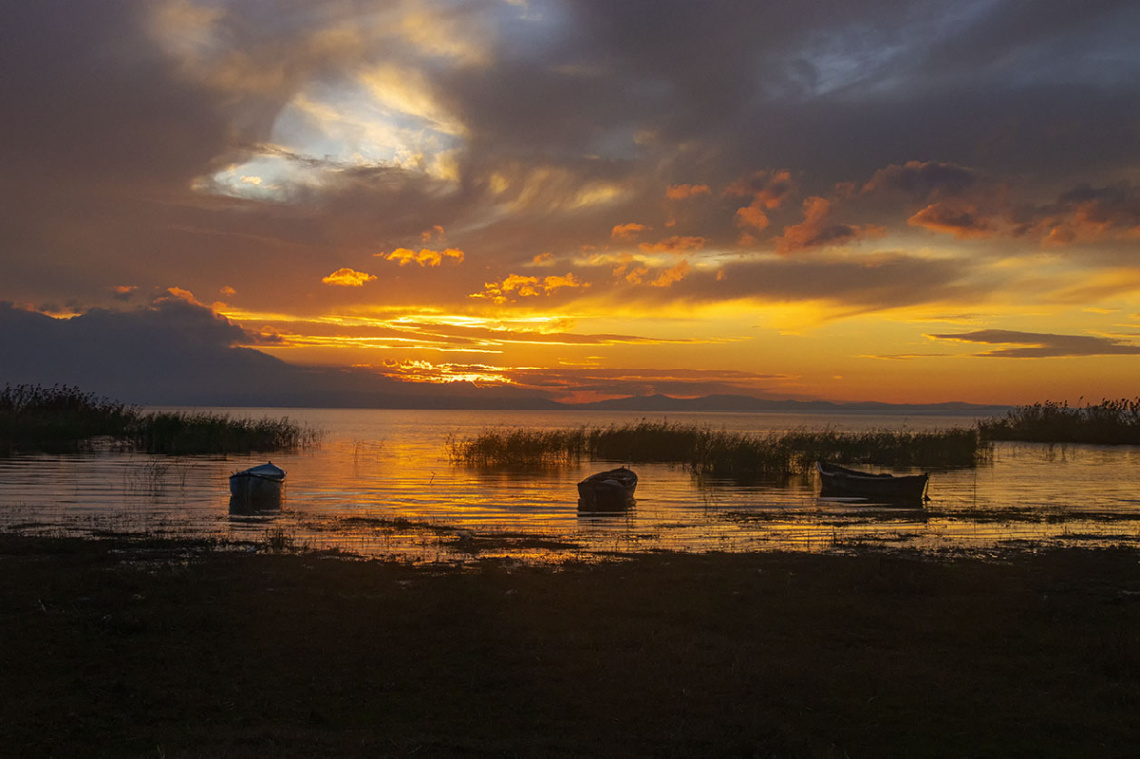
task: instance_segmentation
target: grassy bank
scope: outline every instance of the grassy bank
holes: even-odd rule
[[[85,450],[100,444],[141,452],[171,454],[226,453],[290,450],[314,444],[319,436],[316,431],[286,419],[236,419],[223,414],[200,412],[149,412],[67,386],[6,386],[0,394],[0,454],[22,451],[71,452]]]
[[[771,434],[724,431],[694,425],[644,420],[626,425],[562,430],[490,429],[468,438],[448,440],[448,454],[455,461],[476,466],[550,465],[587,458],[614,461],[683,463],[699,474],[724,477],[783,476],[807,473],[819,459],[897,467],[971,467],[987,456],[988,446],[979,440],[976,430],[963,428],[926,432],[879,430],[857,433],[803,430]]]
[[[1084,443],[1117,445],[1121,444],[1140,445],[1140,397],[1132,399],[1102,400],[1099,404],[1070,407],[1067,403],[1047,402],[1017,407],[1009,411],[1005,417],[982,421],[978,426],[983,439],[998,441],[1011,440],[1052,443]]]
[[[624,563],[542,570],[487,564],[474,571],[336,560],[310,555],[212,552],[194,544],[133,544],[0,536],[0,666],[10,698],[0,700],[0,743],[11,756],[207,757],[316,756],[1129,756],[1140,736],[1140,605],[1135,552],[1063,551],[1019,555],[999,564],[968,560],[933,562],[905,556],[656,555]]]

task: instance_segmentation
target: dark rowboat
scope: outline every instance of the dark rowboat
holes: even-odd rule
[[[280,501],[286,472],[270,462],[234,473],[229,478],[231,497],[236,501],[245,503],[254,502],[273,502]]]
[[[821,497],[856,497],[889,504],[916,505],[921,506],[929,478],[928,474],[901,476],[886,474],[875,474],[851,469],[830,463],[819,461],[817,467],[821,480]]]
[[[577,484],[580,499],[578,505],[580,509],[601,511],[622,509],[632,504],[638,478],[632,470],[624,467],[592,475]]]

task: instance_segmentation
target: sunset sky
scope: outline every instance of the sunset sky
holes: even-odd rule
[[[1140,394],[1140,3],[1110,0],[875,0],[696,1],[692,0],[47,0],[9,3],[0,12],[0,98],[0,381],[79,381],[89,366],[113,356],[95,391],[162,382],[149,355],[189,356],[240,384],[226,355],[405,388],[408,382],[470,382],[573,401],[659,393],[689,397],[716,393],[855,401],[1013,403]]]

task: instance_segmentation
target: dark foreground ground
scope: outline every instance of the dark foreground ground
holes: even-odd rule
[[[953,756],[1135,756],[1140,735],[1140,553],[1121,551],[1056,551],[994,563],[893,556],[661,555],[601,566],[510,570],[493,564],[462,572],[302,555],[217,552],[190,544],[136,544],[0,536],[0,754],[7,756],[217,757],[310,756],[747,756],[812,757]]]

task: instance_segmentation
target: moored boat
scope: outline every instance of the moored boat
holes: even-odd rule
[[[578,505],[580,509],[597,511],[622,509],[632,505],[638,480],[636,473],[625,467],[594,474],[578,483],[579,500]]]
[[[822,461],[818,461],[816,466],[821,478],[821,497],[855,497],[892,505],[921,506],[929,478],[928,474],[896,476],[889,474],[878,474],[865,472]]]
[[[232,474],[229,479],[231,497],[236,500],[244,502],[272,502],[280,500],[284,485],[285,471],[270,462],[243,470]]]

